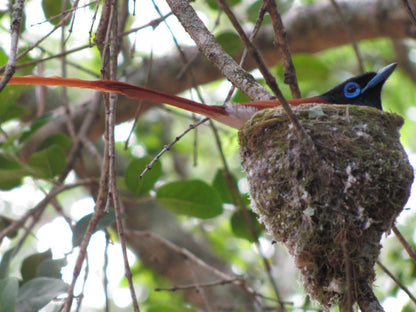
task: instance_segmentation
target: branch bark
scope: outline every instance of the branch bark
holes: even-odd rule
[[[290,44],[293,53],[315,53],[327,49],[349,43],[349,37],[345,34],[344,25],[337,19],[332,17],[337,15],[330,3],[321,2],[289,11],[283,18]],[[351,26],[351,30],[357,41],[374,38],[389,37],[395,40],[405,38],[414,37],[416,33],[405,11],[400,3],[387,0],[371,0],[357,1],[339,1],[339,5],[346,19]],[[149,88],[159,89],[169,93],[176,94],[191,87],[193,83],[185,77],[178,79],[172,77],[172,73],[180,73],[183,67],[179,53],[154,60],[152,66],[153,74],[148,83]],[[202,84],[222,78],[221,73],[201,56],[196,48],[184,48],[189,59],[193,59],[192,68],[196,84]],[[261,50],[264,59],[269,66],[273,66],[281,60],[273,44],[273,31],[271,26],[262,29],[256,38],[255,43]],[[36,148],[36,144],[51,133],[65,131],[60,116],[62,112],[60,108],[54,112],[57,116],[56,122],[48,125],[27,143],[22,155],[26,157]],[[117,122],[123,122],[134,117],[137,107],[137,101],[121,97],[117,109]],[[126,77],[129,83],[140,85],[145,83],[147,72],[147,65],[137,68],[133,67]],[[90,139],[94,140],[102,134],[104,129],[104,108],[97,116],[97,120],[89,135]],[[83,104],[73,110],[75,128],[80,125],[88,109],[90,99]],[[27,95],[23,101],[31,112],[35,106],[33,96]],[[252,58],[248,57],[244,67],[248,70],[253,69],[256,65]],[[148,102],[144,107],[143,112],[150,107]],[[52,96],[49,104],[55,99]]]
[[[199,49],[207,58],[221,73],[237,87],[246,94],[253,100],[266,100],[270,99],[271,95],[263,86],[254,79],[254,77],[238,65],[234,60],[222,47],[217,41],[214,36],[205,26],[199,18],[193,8],[187,0],[167,0],[168,3],[172,11],[181,23],[184,28],[189,34],[197,45]]]
[[[149,231],[127,231],[126,237],[130,242],[131,247],[139,256],[141,261],[147,266],[173,281],[175,286],[182,285],[193,285],[196,283],[200,285],[220,280],[227,281],[236,279],[234,275],[224,273],[223,269],[206,262],[199,255],[195,255],[180,245],[175,245],[171,240],[167,240]],[[204,311],[212,311],[233,310],[237,307],[243,311],[251,312],[260,311],[260,307],[255,304],[255,292],[240,281],[236,280],[235,282],[224,284],[220,283],[216,286],[207,288],[198,287],[183,290],[186,298]],[[151,253],[147,252],[150,250],[154,251]]]

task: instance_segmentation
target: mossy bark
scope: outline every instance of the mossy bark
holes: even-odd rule
[[[351,305],[362,297],[361,293],[367,292],[368,288],[359,285],[371,285],[375,278],[374,265],[381,247],[380,240],[382,234],[389,231],[408,198],[413,177],[413,170],[399,139],[399,130],[403,123],[401,116],[367,107],[357,106],[309,104],[294,108],[295,114],[312,141],[314,152],[310,152],[310,147],[300,141],[285,112],[281,108],[264,110],[254,115],[239,132],[242,162],[248,178],[253,207],[268,230],[277,240],[285,244],[295,259],[307,292],[325,307],[338,303],[342,307]]]

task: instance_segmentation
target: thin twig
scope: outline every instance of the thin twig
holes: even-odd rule
[[[198,282],[197,284],[198,279],[199,281],[198,275],[195,268],[194,269],[193,262],[187,258],[186,257],[184,261],[187,265],[189,270],[190,276],[194,282],[195,288],[195,290],[198,294],[201,299],[202,303],[203,304],[200,305],[204,307],[204,311],[209,312],[214,312],[211,302],[208,299],[206,293],[205,288],[200,287]]]
[[[173,12],[169,12],[168,14],[160,16],[159,18],[153,20],[148,23],[141,26],[135,27],[137,28],[132,28],[127,31],[125,31],[120,34],[121,36],[125,36],[138,31],[149,27],[156,28],[159,24],[167,19],[167,17],[171,16]]]
[[[76,137],[73,141],[73,143],[67,157],[67,159],[65,167],[61,174],[60,178],[58,180],[59,183],[63,183],[66,176],[73,168],[76,161],[77,160],[82,147],[86,147],[86,150],[92,155],[97,158],[97,154],[93,148],[91,148],[91,143],[88,138],[88,133],[95,121],[95,116],[97,111],[100,106],[99,100],[97,96],[91,101],[91,104],[85,118],[84,118],[79,131]]]
[[[72,281],[68,287],[67,296],[64,303],[63,310],[65,312],[69,312],[71,308],[74,297],[74,290],[76,281],[77,281],[82,268],[82,266],[86,257],[86,250],[89,244],[90,239],[96,228],[99,221],[104,214],[104,209],[97,209],[94,214],[93,214],[89,223],[82,241],[79,247],[79,253],[73,272]]]
[[[124,231],[124,223],[122,217],[122,211],[116,179],[115,146],[115,142],[114,131],[116,123],[116,106],[118,96],[115,94],[109,94],[109,108],[106,113],[108,126],[107,127],[107,136],[106,141],[108,141],[109,161],[109,187],[115,212],[116,220],[116,226],[122,251],[126,279],[127,279],[133,306],[134,312],[140,312],[140,310],[132,279],[133,274],[132,274],[128,260],[126,241]],[[111,43],[110,48],[110,79],[115,80],[117,75],[117,59],[120,49],[120,38],[118,35],[118,21],[117,17],[118,13],[118,9],[117,0],[111,0],[111,11],[108,30],[109,38]]]
[[[6,65],[1,68],[5,68],[5,72],[4,75],[0,81],[0,92],[1,92],[14,73],[16,65],[17,57],[18,46],[19,34],[20,25],[23,14],[24,0],[17,0],[13,6],[13,10],[11,18],[10,35],[11,43],[8,61]]]
[[[103,283],[105,302],[105,312],[110,312],[110,305],[108,289],[108,276],[107,274],[109,266],[108,267],[109,259],[109,251],[110,239],[110,235],[107,230],[106,232],[105,230],[105,247],[103,255],[104,259],[103,268],[104,275],[103,276]]]
[[[60,193],[67,190],[80,186],[96,182],[92,180],[88,179],[86,180],[78,180],[76,183],[56,186],[49,192],[47,196],[42,199],[34,208],[28,211],[18,220],[14,222],[5,228],[0,232],[0,245],[6,235],[22,227],[25,222],[31,217],[38,215],[36,214],[41,214],[46,207],[50,200]]]
[[[172,141],[169,144],[165,145],[163,149],[153,158],[151,162],[149,162],[139,176],[139,179],[143,178],[144,175],[151,169],[155,162],[159,160],[162,156],[165,153],[171,149],[173,145],[177,142],[186,134],[193,129],[204,123],[209,120],[211,120],[209,118],[205,118],[201,120],[193,124],[192,124],[178,136]]]
[[[265,13],[266,13],[265,4],[263,3],[261,7],[254,27],[253,30],[250,35],[250,41],[252,41],[253,42],[260,29]],[[242,68],[248,56],[248,49],[245,45],[244,47],[241,58],[239,64]],[[235,90],[235,86],[231,84],[231,87],[228,93],[224,102],[229,102]]]
[[[351,28],[348,22],[345,18],[343,14],[339,5],[336,0],[331,0],[331,2],[337,14],[341,20],[341,21],[344,26],[345,30],[350,42],[351,42],[354,52],[357,58],[358,64],[359,69],[360,73],[364,73],[365,71],[363,63],[363,59],[361,55],[360,51],[358,47],[357,41],[356,41]]]
[[[18,253],[26,239],[32,232],[32,231],[37,224],[43,214],[44,211],[46,207],[46,205],[42,205],[41,208],[35,210],[33,215],[32,213],[32,217],[29,225],[25,227],[25,229],[24,233],[19,239],[13,252],[16,254]],[[53,201],[54,197],[50,197],[50,201]]]
[[[117,94],[110,94],[109,96],[108,105],[106,102],[106,142],[108,155],[103,156],[109,159],[109,181],[108,179],[110,195],[114,206],[116,221],[116,226],[123,256],[125,275],[128,282],[133,308],[135,312],[140,312],[140,310],[132,279],[133,274],[132,274],[128,260],[126,242],[124,232],[124,223],[122,217],[122,211],[116,179],[115,146],[115,138],[114,133],[116,122],[116,106],[118,97]],[[118,15],[119,13],[117,0],[111,0],[110,14],[104,47],[104,51],[109,51],[109,78],[113,80],[117,80],[117,60],[121,45],[118,32],[119,26]]]
[[[50,31],[44,36],[37,41],[31,45],[25,50],[16,56],[16,61],[23,57],[24,56],[36,47],[43,41],[47,38],[54,32],[66,23],[66,19],[70,17],[68,16],[67,15],[64,19],[63,18],[59,24],[58,24]],[[0,73],[1,73],[6,69],[4,68],[8,65],[0,67]],[[23,0],[19,0],[19,2],[21,1]]]
[[[298,85],[295,68],[292,59],[287,36],[276,2],[273,0],[263,0],[267,2],[267,9],[269,13],[271,18],[274,31],[274,43],[279,50],[282,58],[284,70],[284,83],[289,84],[293,98],[301,98],[301,93]]]
[[[56,58],[61,58],[62,56],[71,54],[85,49],[91,47],[88,45],[84,45],[79,47],[64,51],[64,52],[58,54],[54,54],[49,51],[46,49],[40,46],[37,47],[40,51],[45,53],[49,55],[49,56],[42,58],[37,58],[34,60],[18,64],[17,63],[15,69],[18,69],[33,65],[39,64],[46,61]],[[80,70],[96,78],[99,78],[99,75],[89,69],[78,64],[74,62],[68,61],[67,60],[68,65],[72,65],[71,66]],[[21,38],[20,40],[27,43],[31,43],[29,41],[24,39],[25,38]],[[4,26],[0,25],[1,29],[5,30]]]
[[[189,34],[195,42],[200,50],[208,59],[208,60],[218,68],[222,74],[234,84],[252,100],[263,100],[270,99],[270,93],[248,73],[236,63],[230,55],[228,55],[216,40],[212,33],[210,32],[199,18],[188,0],[166,0],[172,11],[179,20],[184,28]]]
[[[243,286],[244,281],[240,279],[236,279],[233,275],[229,275],[210,265],[200,258],[198,257],[188,250],[179,246],[164,238],[159,236],[152,232],[148,231],[129,231],[128,234],[136,240],[140,240],[141,242],[148,241],[153,242],[152,246],[157,244],[173,251],[177,254],[190,261],[211,273],[213,277],[217,277],[223,280],[227,280],[231,281],[233,280],[232,284],[239,286]],[[244,284],[244,288],[252,293],[255,293],[255,291]]]
[[[108,128],[108,120],[106,118],[105,141],[103,161],[101,167],[101,173],[99,189],[94,212],[89,223],[85,234],[79,247],[79,253],[74,267],[72,280],[69,286],[66,299],[64,303],[63,310],[65,312],[69,312],[74,298],[74,292],[75,284],[79,276],[83,264],[86,257],[86,252],[90,239],[96,228],[99,221],[105,214],[105,210],[109,203],[109,178],[110,158],[109,160],[110,150],[108,144],[108,137],[111,131]],[[97,46],[100,51],[103,65],[101,71],[102,75],[102,79],[109,79],[107,69],[110,63],[109,60],[109,33],[108,29],[109,25],[109,21],[112,13],[110,0],[106,0],[103,5],[103,9],[99,26],[95,37]],[[108,95],[104,94],[104,99],[106,110],[106,117],[108,116],[109,105],[108,102]]]
[[[65,122],[69,135],[72,140],[76,138],[75,128],[71,116],[71,111],[68,104],[67,87],[61,87],[61,102],[64,109],[64,118]],[[61,41],[60,39],[61,47],[61,53],[65,52],[66,48],[65,31],[67,30],[64,23],[61,28]],[[66,59],[65,54],[63,54],[61,58],[61,63],[60,61],[61,69],[61,74],[64,79],[67,75],[66,63]],[[62,11],[66,6],[67,0],[62,0]]]
[[[90,2],[81,6],[75,6],[69,9],[64,10],[59,14],[51,17],[47,19],[37,23],[30,25],[32,27],[34,26],[43,24],[47,22],[50,22],[56,19],[60,18],[66,14],[73,12],[79,9],[94,5],[99,3],[99,0],[95,0],[95,1]]]
[[[383,272],[385,272],[396,284],[400,288],[408,295],[412,302],[416,304],[416,298],[412,293],[406,286],[402,284],[400,280],[394,276],[392,272],[389,271],[387,267],[385,267],[380,261],[376,261],[377,265],[381,268]]]
[[[361,312],[384,312],[384,310],[367,281],[359,281],[359,288],[357,302],[360,308]]]
[[[406,10],[410,18],[410,19],[414,26],[416,26],[416,17],[413,11],[411,6],[407,0],[402,0],[402,3]],[[414,0],[413,2],[415,2]]]
[[[179,139],[189,131],[195,127],[192,124],[188,129],[175,139],[166,146],[164,148],[147,166],[140,176],[141,177],[151,168],[155,161],[157,161],[163,153],[170,149],[172,145],[176,143]],[[211,126],[214,132],[219,150],[222,157],[225,168],[225,171],[229,173],[227,174],[231,177],[229,170],[224,158],[224,154],[222,153],[221,144],[218,134],[215,127],[211,121]],[[179,46],[174,38],[176,44],[179,50],[181,57],[184,62],[187,62],[186,57],[183,53]],[[269,262],[267,260],[262,253],[259,245],[259,253],[265,262]],[[257,234],[255,232],[254,226],[251,224],[251,228],[253,232],[253,236],[257,238]],[[247,221],[249,225],[252,221],[248,216],[247,210],[245,209],[248,221]],[[240,195],[236,197],[240,197],[240,206],[244,206],[243,211],[245,207]],[[265,266],[269,268],[268,272],[270,273],[270,264],[268,263]],[[206,119],[201,121],[198,125],[208,119]],[[199,93],[198,94],[202,102],[203,101]],[[235,190],[238,194],[238,189]]]
[[[133,125],[132,125],[129,133],[125,141],[124,148],[124,150],[127,150],[130,139],[133,133],[138,121],[139,116],[140,116],[143,111],[143,102],[142,100],[138,100],[137,104],[137,108],[135,114]],[[145,88],[147,86],[151,76],[151,72],[153,61],[153,44],[150,53],[150,57],[148,63],[145,81],[144,84]]]
[[[74,292],[75,284],[78,278],[84,261],[86,257],[86,250],[89,244],[89,241],[96,228],[99,221],[104,215],[104,208],[107,204],[108,188],[108,170],[103,170],[102,173],[100,183],[99,192],[93,214],[89,223],[82,241],[79,247],[79,254],[74,267],[72,281],[69,286],[67,294],[69,294],[65,300],[63,308],[63,312],[69,312],[71,307],[74,296]],[[108,168],[108,163],[104,157],[102,168]]]
[[[92,47],[94,45],[91,40],[93,31],[94,24],[96,20],[96,15],[97,17],[98,10],[100,6],[100,2],[99,0],[95,8],[94,13],[92,17],[91,24],[89,31],[89,37],[88,35],[89,41],[89,46]]]
[[[80,294],[76,297],[77,301],[77,307],[76,312],[80,312],[81,310],[82,302],[84,298],[84,292],[87,284],[87,280],[89,275],[90,270],[90,265],[88,257],[85,260],[86,264],[85,266],[83,279],[82,282],[82,286],[80,292]]]
[[[176,77],[176,79],[181,79],[185,73],[189,74],[192,82],[192,86],[197,94],[198,98],[201,103],[205,103],[201,93],[200,89],[197,84],[194,74],[191,68],[191,66],[196,59],[200,55],[198,54],[193,58],[189,62],[188,58],[183,49],[180,45],[172,29],[166,19],[163,19],[163,22],[167,28],[171,35],[173,41],[182,61],[184,65],[182,69]],[[197,164],[197,159],[198,127],[194,127],[194,132],[193,165],[196,166]],[[153,5],[158,14],[162,19],[163,16],[161,11],[154,0],[152,0]],[[194,120],[196,119],[194,114],[192,114]]]
[[[74,9],[73,13],[67,14],[71,17],[70,20],[70,24],[68,28],[68,34],[65,39],[65,35],[64,31],[62,36],[63,42],[63,44],[66,44],[70,38],[73,30],[76,15],[79,2],[79,0],[73,0],[75,1],[71,1],[72,5],[75,10]],[[62,0],[62,12],[68,3],[70,3],[70,1],[68,0]],[[62,29],[66,29],[66,25],[65,23],[62,27]]]
[[[250,233],[254,240],[257,251],[260,256],[264,266],[266,274],[273,288],[277,298],[281,310],[284,310],[284,306],[278,289],[277,284],[272,274],[271,266],[269,261],[264,254],[260,244],[258,240],[259,235],[253,223],[253,219],[249,215],[247,207],[238,189],[238,186],[232,175],[230,171],[222,149],[220,138],[217,131],[216,127],[212,124],[212,128],[217,145],[218,146],[223,165],[226,182],[229,189],[232,197],[233,203],[240,211],[242,211],[246,222],[249,228]]]
[[[158,291],[169,291],[173,292],[179,290],[185,290],[197,288],[207,288],[215,286],[224,285],[236,282],[237,281],[243,281],[239,278],[232,278],[234,279],[224,280],[219,280],[211,282],[206,283],[202,283],[183,285],[178,285],[168,288],[156,288],[153,290]]]
[[[415,264],[416,264],[416,254],[413,248],[406,240],[396,226],[394,225],[392,228],[393,231],[396,237],[405,249],[408,254]]]
[[[250,40],[241,26],[234,14],[231,10],[227,4],[225,0],[218,0],[225,13],[226,13],[231,22],[251,54],[259,66],[259,68],[265,80],[268,85],[272,90],[279,100],[281,105],[286,112],[290,121],[294,126],[300,139],[308,138],[304,130],[296,116],[293,112],[278,86],[276,81],[266,65],[259,51]]]

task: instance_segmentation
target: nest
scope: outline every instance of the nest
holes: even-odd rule
[[[351,305],[366,296],[375,277],[374,266],[381,248],[380,241],[382,234],[389,231],[408,198],[413,178],[413,170],[399,139],[399,130],[403,124],[403,118],[397,114],[387,113],[368,107],[356,106],[307,104],[292,109],[308,135],[310,141],[301,139],[282,108],[263,110],[252,117],[239,132],[242,162],[248,178],[253,207],[258,214],[260,220],[277,241],[284,243],[294,257],[305,288],[312,298],[327,307],[337,303],[341,306]]]

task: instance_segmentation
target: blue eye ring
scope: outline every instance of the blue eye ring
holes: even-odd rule
[[[357,83],[353,82],[348,82],[344,87],[344,96],[347,98],[354,98],[358,96],[360,94],[361,90],[360,86]]]

